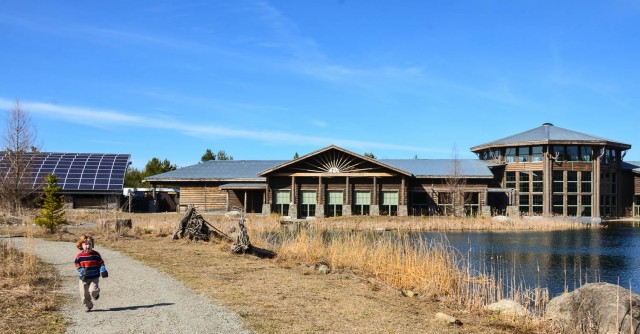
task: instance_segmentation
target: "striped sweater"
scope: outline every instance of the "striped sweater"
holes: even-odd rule
[[[78,271],[82,276],[84,270],[84,279],[91,279],[100,277],[100,272],[106,271],[105,267],[104,262],[98,252],[91,250],[93,251],[87,252],[81,252],[76,256],[75,261],[75,266]]]

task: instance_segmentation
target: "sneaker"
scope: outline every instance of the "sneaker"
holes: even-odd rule
[[[85,312],[90,312],[92,309],[92,307],[87,307],[85,310]]]

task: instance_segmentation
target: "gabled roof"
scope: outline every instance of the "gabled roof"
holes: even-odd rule
[[[416,178],[442,178],[451,175],[451,171],[454,161],[453,159],[381,159],[380,161],[413,174]],[[458,159],[460,173],[466,178],[493,178],[494,176],[489,168],[500,165],[493,163],[475,159]]]
[[[286,160],[213,160],[206,162],[197,164],[172,171],[147,177],[145,181],[156,183],[159,182],[185,181],[249,181],[256,182],[265,181],[266,178],[258,176],[259,172],[278,164],[286,162]]]
[[[613,146],[623,149],[630,149],[631,145],[575,131],[557,127],[550,123],[546,123],[536,128],[510,136],[470,148],[472,152],[494,147],[516,146],[550,144],[562,144],[566,143],[575,144],[595,144]]]
[[[386,164],[381,160],[378,160],[361,155],[342,148],[334,145],[332,145],[313,152],[296,159],[285,162],[263,171],[258,174],[261,176],[266,176],[272,173],[277,170],[300,163],[313,158],[314,157],[333,150],[343,153],[357,159],[363,160],[383,168],[395,171],[397,173],[409,176],[411,175],[411,173],[393,166]]]

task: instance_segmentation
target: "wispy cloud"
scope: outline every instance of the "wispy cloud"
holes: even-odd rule
[[[385,149],[415,152],[441,152],[427,147],[337,138],[303,135],[278,131],[269,131],[232,127],[185,123],[175,119],[168,120],[128,114],[124,112],[83,107],[54,105],[47,103],[28,101],[21,101],[21,105],[30,112],[35,113],[51,118],[60,119],[64,121],[88,126],[99,127],[111,126],[156,129],[171,131],[198,138],[237,138],[265,143],[280,143],[304,145],[326,146],[333,144],[358,149]],[[0,98],[0,109],[10,109],[16,102],[4,98]]]

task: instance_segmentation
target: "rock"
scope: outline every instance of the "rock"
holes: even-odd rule
[[[545,317],[551,320],[565,333],[577,332],[592,333],[640,333],[640,295],[633,293],[628,290],[613,284],[605,283],[589,283],[570,293],[565,293],[552,299],[547,306]]]
[[[509,223],[513,220],[512,219],[506,216],[496,216],[492,217],[492,220],[497,223]]]
[[[328,266],[323,264],[319,266],[318,267],[318,272],[325,275],[330,273],[330,270]]]
[[[225,217],[230,218],[238,218],[240,216],[240,212],[236,210],[232,210],[225,213]]]
[[[528,311],[524,306],[517,302],[513,300],[507,299],[503,299],[497,302],[486,306],[486,309],[490,311],[495,312],[502,314],[509,315],[521,316],[525,316],[530,315]]]
[[[401,292],[403,296],[410,298],[416,297],[417,295],[417,293],[416,293],[411,290],[402,290]]]
[[[461,326],[463,323],[458,319],[445,313],[439,312],[435,314],[435,320],[436,320],[447,325],[452,325]]]

